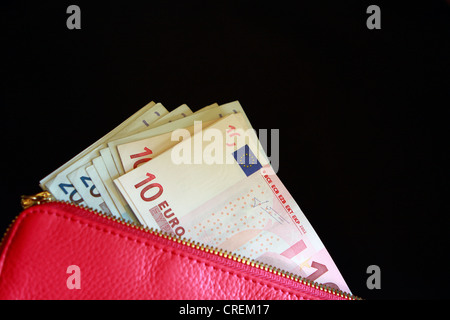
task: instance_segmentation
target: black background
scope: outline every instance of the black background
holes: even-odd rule
[[[2,78],[1,92],[2,144],[2,188],[3,208],[0,220],[3,231],[20,211],[20,195],[39,192],[38,182],[150,101],[162,102],[169,111],[184,103],[195,111],[208,104],[239,100],[255,129],[280,128],[280,166],[278,175],[296,200],[328,249],[353,293],[367,299],[421,299],[448,298],[448,232],[449,196],[447,141],[449,109],[450,5],[444,1],[398,2],[376,1],[334,1],[258,2],[234,1],[135,2],[129,1],[111,2],[63,1],[47,2],[1,1]],[[381,7],[381,30],[368,30],[366,9],[371,3]],[[81,7],[81,30],[68,30],[66,9],[72,3]],[[366,285],[368,265],[378,265],[381,269],[381,290],[369,290]]]

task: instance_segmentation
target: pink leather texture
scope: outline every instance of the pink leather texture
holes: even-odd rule
[[[128,226],[95,214],[80,207],[56,202],[34,206],[23,211],[10,228],[1,243],[0,268],[0,299],[160,299],[194,300],[201,299],[338,299],[338,296],[254,267],[165,238],[159,235]],[[72,264],[79,267],[79,289],[68,287],[67,280],[73,274],[67,270]]]

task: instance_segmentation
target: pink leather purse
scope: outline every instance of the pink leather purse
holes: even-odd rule
[[[141,228],[123,221],[71,204],[55,201],[30,207],[21,213],[6,232],[0,247],[0,299],[208,299],[343,299],[350,300],[358,298],[293,275],[286,274],[271,267],[211,248],[167,235],[157,231]]]

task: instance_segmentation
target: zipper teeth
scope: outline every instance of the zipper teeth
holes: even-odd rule
[[[312,288],[350,300],[361,300],[361,298],[349,293],[336,289],[328,287],[326,285],[315,282],[303,277],[285,271],[270,265],[259,262],[253,259],[247,258],[237,254],[228,252],[219,248],[214,247],[195,242],[189,239],[171,235],[159,230],[145,226],[138,225],[131,221],[128,221],[120,217],[113,216],[82,205],[78,205],[67,201],[55,200],[54,198],[46,202],[61,203],[80,208],[104,218],[114,221],[123,225],[144,231],[148,233],[156,235],[165,239],[203,251],[207,253],[211,253],[240,263],[266,271],[278,276],[289,279]],[[0,248],[6,235],[18,216],[16,216],[12,221],[3,236],[0,242]]]

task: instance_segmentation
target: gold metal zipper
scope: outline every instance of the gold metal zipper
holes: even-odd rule
[[[283,277],[318,290],[326,292],[348,300],[361,300],[361,298],[349,293],[343,291],[328,287],[326,285],[311,281],[306,278],[285,271],[270,265],[259,262],[224,250],[199,243],[186,238],[182,238],[168,234],[162,231],[135,224],[134,222],[127,221],[122,218],[118,218],[81,205],[77,205],[69,202],[57,200],[49,191],[44,191],[33,196],[21,196],[21,204],[24,209],[37,205],[50,202],[62,203],[81,208],[107,219],[120,223],[129,227],[141,230],[161,237],[205,252],[210,253],[256,268],[269,272],[275,275]],[[3,239],[11,226],[17,218],[17,216],[11,223],[0,242],[0,247]]]
[[[30,196],[22,195],[21,198],[21,205],[23,209],[26,209],[30,207],[44,203],[50,202],[56,200],[53,195],[49,192],[48,191],[44,191]]]

